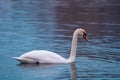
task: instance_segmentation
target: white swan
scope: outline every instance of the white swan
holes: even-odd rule
[[[84,39],[88,41],[86,35],[87,37],[86,32],[84,29],[76,29],[73,34],[72,44],[71,48],[71,52],[70,55],[68,59],[66,59],[59,55],[53,52],[44,50],[35,50],[28,52],[24,54],[19,57],[12,57],[15,59],[21,62],[22,63],[71,63],[75,61],[76,54],[77,42],[77,37],[78,35],[82,35]]]

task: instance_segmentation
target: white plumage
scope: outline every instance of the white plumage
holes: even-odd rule
[[[59,55],[53,52],[44,50],[35,50],[25,53],[19,57],[12,57],[15,59],[21,62],[22,63],[70,63],[75,61],[76,54],[77,42],[77,37],[79,34],[82,35],[85,40],[87,40],[86,35],[86,31],[83,29],[76,29],[74,33],[73,34],[72,44],[71,51],[70,55],[68,59],[66,59]]]
[[[41,63],[66,63],[69,61],[65,59],[59,55],[53,52],[44,50],[34,50],[29,52],[28,52],[24,54],[19,57],[14,57],[14,58],[22,63],[38,63],[36,62]]]

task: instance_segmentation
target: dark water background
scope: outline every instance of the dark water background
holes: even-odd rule
[[[0,0],[0,80],[120,80],[120,0]],[[73,31],[77,28],[85,28],[88,34],[89,42],[84,41],[83,39],[79,39],[78,45],[76,62],[72,64],[62,64],[58,65],[58,64],[53,65],[49,64],[45,64],[35,65],[36,64],[23,65],[12,59],[13,56],[18,56],[26,52],[33,50],[39,49],[39,50],[43,49],[52,51],[57,53],[61,55],[66,58],[68,58],[70,52],[71,40]]]

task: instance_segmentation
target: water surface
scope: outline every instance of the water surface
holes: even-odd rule
[[[0,0],[0,57],[0,79],[3,80],[19,80],[17,79],[24,80],[81,80],[103,80],[101,79],[110,80],[120,80],[120,14],[120,9],[119,11],[120,4],[120,0],[96,0],[98,1],[92,0],[72,0],[68,1],[64,0],[52,0],[48,1],[42,0]],[[71,64],[42,64],[38,65],[34,64],[20,64],[15,60],[11,58],[15,56],[19,56],[24,53],[33,50],[39,50],[43,49],[55,52],[64,57],[68,58],[70,51],[72,36],[73,33],[76,28],[85,28],[88,34],[89,43],[80,38],[78,41],[78,46],[77,51],[76,62]]]

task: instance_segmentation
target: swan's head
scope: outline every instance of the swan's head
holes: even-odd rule
[[[86,39],[84,40],[88,41],[87,36],[87,34],[85,30],[80,28],[81,29],[78,29],[74,32],[78,34],[77,35],[79,34],[82,35],[83,39]]]

